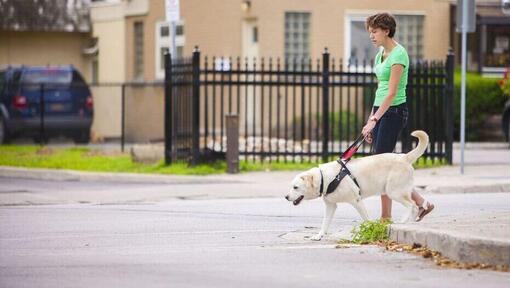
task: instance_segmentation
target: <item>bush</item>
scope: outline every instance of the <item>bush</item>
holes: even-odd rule
[[[479,133],[485,120],[488,115],[500,113],[505,102],[506,98],[503,94],[499,85],[497,78],[485,78],[477,73],[466,73],[466,140],[471,141],[480,140]],[[460,108],[461,78],[461,72],[457,70],[454,77],[454,97],[453,101],[454,111],[454,137],[456,140],[460,139]]]

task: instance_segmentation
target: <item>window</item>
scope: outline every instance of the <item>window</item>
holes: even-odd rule
[[[285,12],[285,41],[284,45],[285,57],[287,63],[293,63],[294,59],[300,64],[301,59],[305,59],[309,58],[310,54],[310,13],[306,12]]]
[[[93,61],[92,59],[92,70],[91,68],[92,73],[91,77],[92,81],[92,83],[97,84],[99,80],[99,74],[98,59],[94,59]]]
[[[134,80],[143,80],[143,69],[144,61],[143,63],[144,54],[143,47],[144,27],[143,22],[135,22],[134,25]]]
[[[347,30],[345,42],[346,46],[345,58],[349,60],[346,62],[350,65],[357,63],[358,67],[363,66],[363,59],[368,69],[373,63],[373,59],[377,53],[377,49],[370,41],[368,33],[365,28],[365,20],[370,15],[351,15],[346,18],[346,24]],[[405,47],[411,60],[423,59],[423,29],[424,15],[394,15],[397,23],[397,27],[394,39]]]
[[[155,69],[157,79],[164,79],[164,72],[165,60],[164,56],[167,51],[171,52],[172,42],[172,28],[171,23],[167,22],[156,22],[156,31],[155,48],[156,46],[155,55]],[[184,27],[182,22],[180,22],[175,25],[176,33],[175,42],[176,46],[175,55],[172,55],[172,58],[183,58],[183,49],[185,40],[184,35]]]
[[[252,42],[254,43],[258,43],[258,29],[255,25],[255,27],[253,27],[252,36],[253,34]]]
[[[397,29],[394,37],[396,41],[402,44],[406,49],[408,53],[410,59],[415,60],[419,60],[423,59],[423,24],[424,16],[420,15],[395,15],[397,23]]]

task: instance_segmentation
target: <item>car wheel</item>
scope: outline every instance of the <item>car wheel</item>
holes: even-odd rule
[[[4,144],[9,142],[10,138],[7,131],[5,122],[3,118],[4,117],[0,117],[0,144]]]
[[[74,137],[73,138],[75,143],[80,144],[88,144],[90,141],[90,130],[86,130],[74,135]]]

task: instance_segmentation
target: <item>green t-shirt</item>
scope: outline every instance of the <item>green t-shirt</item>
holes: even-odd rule
[[[400,64],[404,66],[404,69],[399,82],[396,94],[391,105],[392,106],[398,105],[406,102],[406,88],[408,76],[409,64],[409,58],[407,52],[404,47],[399,44],[393,48],[388,56],[382,62],[381,59],[384,51],[384,47],[381,47],[375,58],[375,73],[378,80],[378,86],[374,103],[374,106],[380,106],[388,94],[391,67],[396,64]]]

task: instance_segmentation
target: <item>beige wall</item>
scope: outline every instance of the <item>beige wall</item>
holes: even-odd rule
[[[121,20],[111,20],[113,21],[94,23],[93,26],[93,36],[98,38],[98,44],[99,52],[97,57],[98,59],[98,79],[100,83],[113,82],[124,82],[126,79],[126,66],[125,59],[126,55],[124,46],[125,38],[125,31],[124,22]]]
[[[315,58],[320,56],[326,46],[334,57],[344,57],[344,36],[345,16],[350,13],[363,13],[370,14],[383,11],[394,13],[413,14],[425,15],[424,46],[426,59],[443,59],[448,51],[449,2],[437,0],[417,0],[395,1],[361,0],[352,1],[330,0],[315,1],[311,0],[253,0],[250,13],[244,13],[241,9],[241,1],[235,0],[189,0],[181,2],[181,14],[184,22],[186,39],[185,53],[190,55],[195,45],[199,45],[204,55],[229,56],[241,55],[241,21],[245,18],[257,18],[259,30],[259,57],[282,57],[284,53],[284,12],[289,11],[311,11],[311,56]]]
[[[231,56],[236,57],[242,55],[242,24],[245,19],[257,19],[259,34],[259,57],[282,57],[284,53],[284,16],[286,11],[311,11],[311,56],[318,59],[321,55],[326,45],[334,58],[344,57],[345,33],[345,21],[347,15],[369,15],[377,12],[386,11],[396,14],[413,14],[424,15],[424,58],[429,59],[444,59],[448,51],[449,2],[440,0],[416,0],[394,1],[360,0],[355,1],[329,0],[314,1],[310,0],[251,0],[252,6],[248,13],[241,11],[241,0],[181,0],[181,18],[184,25],[185,41],[184,54],[189,57],[197,44],[204,55],[213,56]],[[110,22],[108,28],[94,23],[94,33],[99,39],[100,79],[120,79],[123,71],[125,81],[132,81],[134,77],[134,36],[133,29],[135,21],[142,21],[144,25],[144,81],[155,81],[156,49],[156,23],[165,19],[164,0],[149,0],[147,12],[127,13],[118,7],[131,4],[127,2],[115,8],[120,16],[118,23]],[[147,88],[128,93],[126,126],[127,140],[142,141],[162,138],[163,128],[163,110],[162,90]],[[114,119],[120,119],[119,113],[105,112],[97,114],[97,123],[107,123],[111,128],[97,128],[107,134],[120,134],[120,123]],[[101,100],[97,100],[98,106],[115,104],[116,109],[120,108],[117,97],[109,98],[105,96]],[[112,118],[105,117],[100,118],[99,114],[116,115]],[[252,112],[259,114],[259,107]],[[103,75],[117,75],[110,78]],[[111,71],[104,73],[103,68]],[[109,43],[105,49],[105,40]],[[136,0],[137,4],[145,1]]]
[[[82,55],[82,49],[89,45],[90,33],[50,32],[22,32],[0,31],[0,65],[67,65],[72,64],[78,69],[88,82],[91,78],[90,67],[91,69],[90,56]]]

